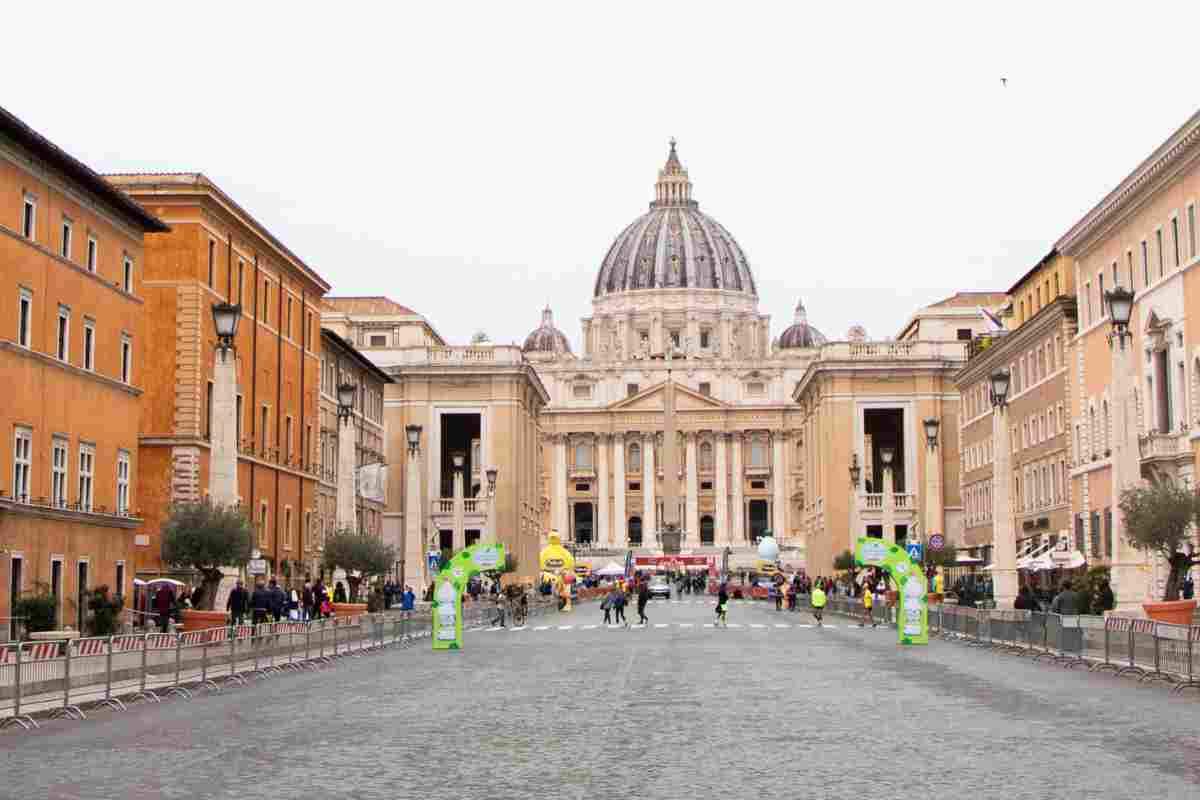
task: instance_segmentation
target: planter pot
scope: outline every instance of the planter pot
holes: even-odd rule
[[[184,608],[182,612],[183,630],[185,632],[222,627],[226,625],[227,616],[226,611],[189,609]]]
[[[1149,618],[1159,622],[1186,625],[1192,625],[1197,600],[1189,600],[1167,601],[1142,604],[1143,609]]]
[[[367,604],[363,603],[332,603],[333,614],[337,617],[351,617],[361,615],[367,613]]]
[[[938,605],[943,603],[944,595],[936,592],[927,594],[927,605]]]

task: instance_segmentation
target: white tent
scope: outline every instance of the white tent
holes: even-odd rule
[[[615,562],[611,562],[594,573],[594,574],[600,577],[619,577],[625,575],[625,568]]]

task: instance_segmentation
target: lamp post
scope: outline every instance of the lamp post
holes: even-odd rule
[[[425,549],[422,535],[424,512],[424,505],[421,501],[420,484],[420,445],[422,426],[415,424],[408,424],[405,429],[408,456],[407,463],[404,540],[402,544],[401,565],[401,585],[405,587],[407,561],[411,547],[417,548],[417,573],[423,575],[425,570]]]
[[[1150,599],[1151,584],[1144,570],[1146,558],[1124,542],[1124,520],[1119,505],[1121,493],[1132,485],[1140,476],[1139,452],[1135,442],[1131,442],[1130,405],[1130,377],[1135,369],[1132,347],[1127,346],[1131,339],[1129,328],[1134,298],[1133,291],[1118,286],[1104,294],[1111,316],[1111,331],[1108,337],[1112,358],[1111,386],[1114,400],[1114,432],[1111,465],[1113,531],[1112,535],[1111,580],[1118,610],[1137,609],[1143,601]]]
[[[942,491],[942,468],[941,455],[938,445],[938,437],[940,426],[940,419],[935,416],[923,420],[927,448],[925,456],[924,531],[926,537],[931,533],[942,532],[944,527],[944,511]]]
[[[892,469],[892,464],[895,454],[895,448],[884,446],[879,448],[880,460],[883,466],[882,491],[882,517],[883,539],[895,542],[895,513],[894,475]]]
[[[859,462],[857,453],[852,453],[852,459],[848,470],[850,481],[850,503],[849,507],[850,529],[849,539],[850,547],[853,548],[855,541],[860,534],[859,499],[859,486],[862,472],[862,468]]]
[[[354,438],[342,429],[343,425],[354,425],[353,411],[357,386],[344,379],[336,388],[337,416],[339,421],[338,440],[337,513],[337,525],[340,530],[351,529],[358,531],[356,519],[356,459]]]
[[[213,503],[227,506],[237,504],[237,456],[238,452],[237,431],[238,424],[236,406],[237,384],[236,348],[234,344],[242,310],[240,305],[222,302],[212,304],[212,313],[217,342],[213,372],[212,403],[209,410],[210,472],[209,496]]]
[[[991,401],[993,408],[993,515],[992,566],[993,598],[997,608],[1012,608],[1017,594],[1017,585],[1015,528],[1012,504],[1011,444],[1009,438],[1007,415],[1007,398],[1012,377],[1007,369],[1001,368],[989,375]]]
[[[496,491],[496,484],[498,473],[498,469],[494,466],[486,469],[485,473],[487,482],[487,496],[488,500],[486,534],[486,540],[489,544],[496,541],[494,525],[494,511]]]

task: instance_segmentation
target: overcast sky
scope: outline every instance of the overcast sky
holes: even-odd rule
[[[497,342],[522,341],[548,302],[576,349],[599,263],[616,234],[645,209],[673,135],[701,206],[735,235],[750,260],[774,337],[789,323],[797,297],[803,297],[812,323],[834,339],[859,322],[875,337],[893,336],[915,308],[959,290],[1006,290],[1060,235],[1200,106],[1199,4],[1118,3],[1112,13],[1093,3],[770,3],[507,3],[320,4],[306,14],[299,4],[221,3],[188,6],[87,3],[74,8],[26,5],[23,14],[53,14],[3,46],[10,71],[0,102],[43,134],[99,171],[202,170],[326,278],[336,294],[384,294],[421,312],[453,344],[484,328]]]

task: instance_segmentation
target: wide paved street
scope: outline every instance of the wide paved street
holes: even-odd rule
[[[287,675],[191,702],[171,701],[81,723],[52,722],[36,733],[0,733],[4,798],[422,798],[740,797],[893,798],[1200,797],[1200,699],[1114,677],[1097,676],[941,642],[919,649],[899,649],[890,630],[860,630],[841,617],[825,630],[807,627],[812,618],[748,604],[732,606],[730,630],[712,630],[710,605],[653,602],[650,628],[604,630],[596,605],[534,622],[527,630],[469,632],[465,652],[432,653],[427,644],[348,661],[322,673]]]

